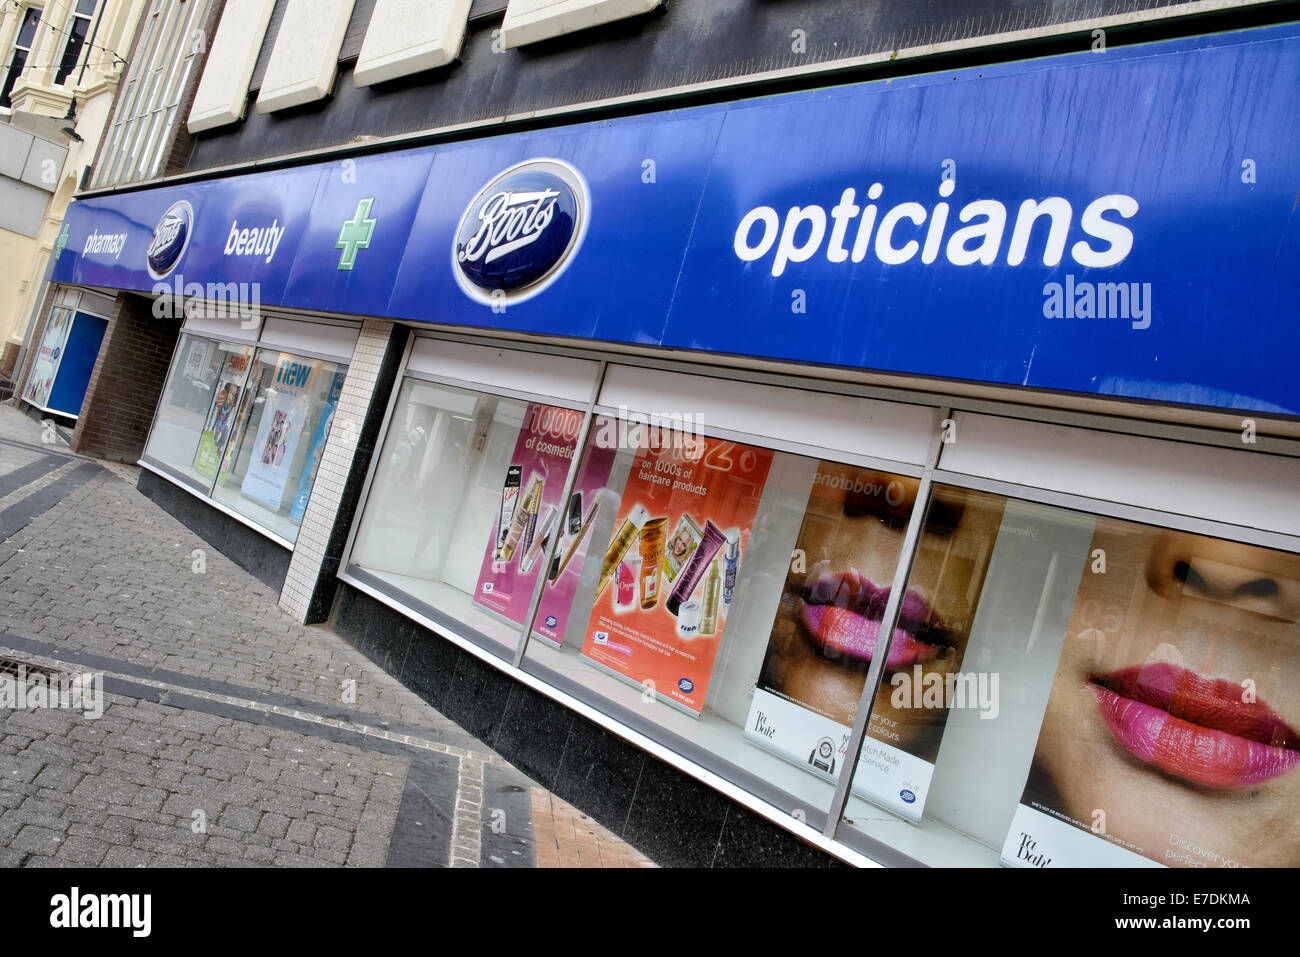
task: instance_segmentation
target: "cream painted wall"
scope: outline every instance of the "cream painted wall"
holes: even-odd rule
[[[31,238],[0,229],[0,256],[6,265],[0,284],[0,351],[6,343],[22,344],[31,318],[44,295],[43,280],[49,255],[60,232],[64,215],[85,169],[94,159],[110,117],[117,88],[126,67],[112,64],[112,56],[97,48],[82,55],[88,66],[80,82],[62,87],[52,86],[53,70],[40,68],[58,60],[57,40],[52,31],[43,30],[29,61],[39,68],[26,71],[14,90],[14,107],[48,115],[64,115],[68,93],[76,98],[77,116],[75,129],[83,142],[69,141],[69,150],[37,237]],[[94,43],[127,56],[139,18],[150,0],[105,0]],[[7,60],[20,17],[10,6],[0,16],[0,52]],[[59,21],[66,17],[67,0],[47,0],[46,7]],[[81,75],[80,67],[72,77]]]

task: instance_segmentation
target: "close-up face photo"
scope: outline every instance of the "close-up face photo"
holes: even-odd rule
[[[824,462],[818,470],[785,584],[763,672],[763,685],[845,726],[853,725],[868,669],[880,640],[880,628],[919,481],[883,472]],[[925,684],[928,675],[945,675],[959,670],[969,634],[971,612],[1000,516],[1000,508],[967,501],[959,491],[940,490],[934,495],[890,648],[870,730],[871,735],[932,761],[947,717],[944,707],[916,707],[913,695],[894,695],[897,680],[915,681],[918,665]]]
[[[1037,747],[1028,795],[1091,827],[1099,821],[1106,832],[1142,848],[1140,853],[1171,866],[1295,866],[1300,864],[1300,733],[1300,556],[1197,535],[1099,518],[1090,554],[1105,556],[1085,569]]]

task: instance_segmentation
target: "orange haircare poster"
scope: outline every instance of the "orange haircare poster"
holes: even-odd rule
[[[605,554],[598,589],[583,646],[584,656],[697,716],[702,710],[735,584],[774,453],[769,450],[706,437],[685,437],[676,432],[669,447],[641,447],[634,459]]]

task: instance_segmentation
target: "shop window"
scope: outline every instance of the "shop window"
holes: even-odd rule
[[[788,452],[656,422],[602,415],[595,419],[565,527],[559,545],[559,563],[545,589],[524,667],[814,825],[824,821],[840,768],[919,481],[903,474]]]
[[[429,609],[499,653],[516,647],[533,586],[545,563],[539,559],[552,537],[561,532],[562,491],[584,418],[580,411],[408,378],[400,391],[351,555],[352,571],[364,574],[415,607]]]
[[[289,542],[294,541],[307,504],[346,373],[345,364],[266,349],[257,350],[239,405],[212,493],[214,499]]]
[[[252,347],[185,334],[181,337],[144,455],[167,466],[206,491],[215,479],[235,421],[253,353]]]
[[[41,12],[40,8],[30,7],[23,11],[23,17],[5,70],[0,92],[0,108],[8,109],[12,107],[10,96],[14,86],[26,67],[27,60],[30,54]]]
[[[295,542],[347,371],[343,357],[350,356],[358,336],[355,327],[270,317],[257,329],[249,329],[197,313],[189,317],[181,335],[141,463],[223,505],[287,545]]]
[[[1300,555],[979,492],[939,486],[934,494],[909,581],[904,610],[875,703],[839,836],[850,843],[866,837],[901,849],[925,863],[1039,866],[1294,866],[1300,863],[1300,834],[1292,822],[1300,790],[1300,694]],[[907,652],[925,628],[945,630],[951,652],[914,661]]]

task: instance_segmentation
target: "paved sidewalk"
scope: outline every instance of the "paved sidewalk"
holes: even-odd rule
[[[620,867],[653,866],[644,856],[541,787],[427,704],[325,627],[298,625],[277,608],[277,595],[218,553],[134,489],[137,469],[72,456],[59,432],[0,404],[0,673],[43,671],[50,683],[84,672],[103,674],[103,714],[96,719],[74,709],[0,708],[0,866],[357,866]]]

